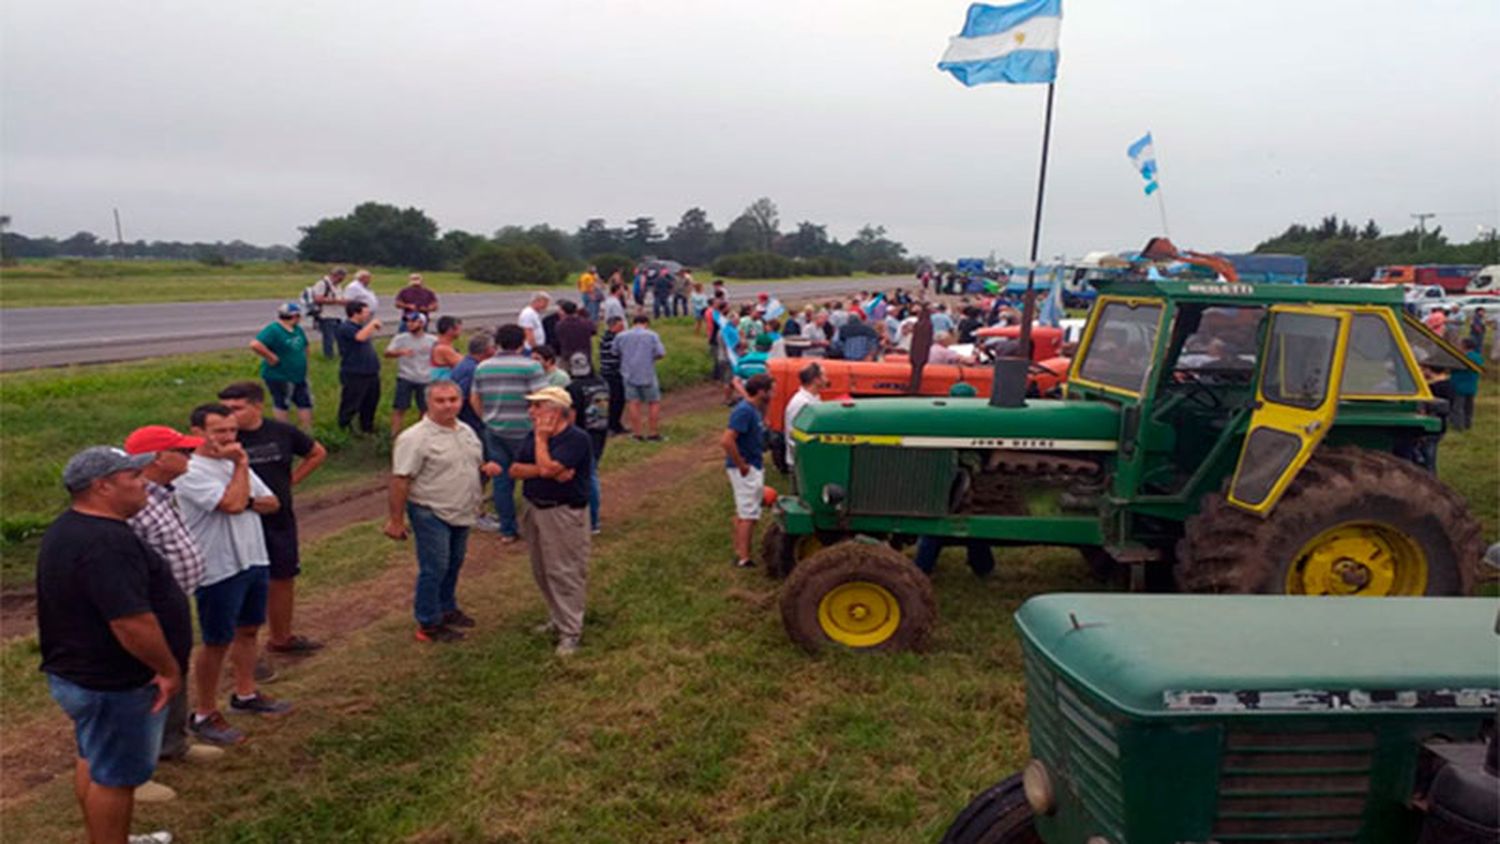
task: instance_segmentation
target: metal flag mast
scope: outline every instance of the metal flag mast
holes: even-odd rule
[[[1027,283],[1023,300],[1022,319],[1019,337],[1019,357],[999,358],[995,364],[990,403],[995,406],[1019,406],[1024,404],[1027,379],[1030,365],[1032,324],[1035,318],[1034,283],[1039,251],[1040,233],[1048,163],[1055,87],[1055,82],[1048,82],[1047,89],[1042,149],[1030,247]]]

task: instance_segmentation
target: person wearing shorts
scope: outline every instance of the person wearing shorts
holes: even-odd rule
[[[385,350],[385,357],[397,359],[397,376],[391,421],[392,438],[398,437],[404,426],[404,416],[414,400],[420,415],[427,412],[426,390],[432,379],[432,352],[438,339],[425,331],[427,319],[422,313],[412,312],[404,317],[405,331],[392,339]]]
[[[751,553],[755,523],[760,519],[764,491],[763,451],[765,442],[763,418],[771,396],[772,378],[765,374],[756,374],[744,382],[745,398],[736,404],[730,414],[728,424],[721,438],[721,445],[726,455],[725,465],[735,504],[735,512],[732,522],[732,536],[735,554],[734,565],[744,569],[754,565]]]
[[[136,787],[148,783],[157,765],[168,702],[181,686],[180,662],[186,659],[191,645],[191,621],[186,598],[166,562],[138,539],[126,521],[148,503],[142,471],[155,455],[129,455],[116,447],[96,446],[72,456],[63,472],[63,483],[71,497],[70,507],[52,523],[42,540],[37,559],[37,617],[39,648],[51,695],[73,724],[76,749],[74,787],[90,841],[126,842],[132,818]]]
[[[286,302],[278,308],[277,320],[264,327],[250,343],[251,350],[262,358],[260,374],[272,398],[274,418],[282,422],[287,422],[290,407],[295,405],[300,426],[309,431],[312,427],[312,400],[307,379],[307,355],[308,339],[300,324],[302,315],[301,307],[295,302]]]
[[[278,511],[280,505],[276,494],[250,467],[250,455],[238,441],[238,423],[232,408],[217,403],[198,406],[191,412],[191,434],[204,440],[191,456],[188,469],[175,483],[175,497],[183,519],[204,557],[205,573],[196,595],[203,645],[196,653],[192,668],[195,690],[194,710],[188,729],[201,741],[223,745],[240,743],[245,735],[229,724],[216,706],[216,695],[226,655],[233,668],[234,691],[229,702],[230,711],[272,715],[288,712],[291,705],[258,692],[254,675],[259,630],[266,618],[270,562],[260,516]]]
[[[630,416],[629,427],[637,440],[660,441],[659,424],[661,392],[656,371],[656,362],[665,356],[665,348],[659,336],[649,328],[650,319],[643,313],[635,316],[632,329],[619,334],[614,341],[614,347],[620,358],[620,369],[624,390],[624,396]],[[647,425],[642,428],[641,411],[643,403],[647,409]]]
[[[321,649],[321,643],[293,632],[295,579],[301,573],[299,541],[292,489],[320,467],[327,457],[327,450],[307,433],[287,424],[264,418],[264,396],[255,381],[232,383],[218,393],[218,398],[234,413],[237,424],[237,440],[247,453],[252,473],[270,488],[280,504],[277,511],[260,517],[269,563],[269,587],[266,616],[268,635],[265,648],[270,653],[292,656],[303,656]]]

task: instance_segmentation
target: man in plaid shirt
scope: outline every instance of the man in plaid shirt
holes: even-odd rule
[[[184,523],[175,503],[171,482],[186,472],[190,455],[202,442],[201,438],[184,435],[167,426],[145,426],[134,431],[125,439],[124,448],[128,454],[156,453],[155,459],[142,470],[148,495],[147,505],[127,522],[140,539],[167,562],[173,577],[187,595],[192,596],[204,577],[205,560],[196,542]],[[169,703],[160,756],[161,760],[212,761],[223,755],[223,750],[209,745],[189,744],[187,738],[187,664],[181,665],[183,685]],[[169,795],[162,793],[156,799],[170,799]]]

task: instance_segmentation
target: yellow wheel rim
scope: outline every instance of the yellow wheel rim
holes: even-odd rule
[[[1285,585],[1287,594],[1339,596],[1417,596],[1425,594],[1428,581],[1428,563],[1423,549],[1409,536],[1390,525],[1373,522],[1347,522],[1325,530],[1304,545],[1289,568]]]
[[[793,559],[797,562],[801,562],[825,547],[816,534],[805,534],[795,540],[793,546]]]
[[[841,584],[827,593],[819,603],[818,615],[821,628],[831,640],[853,648],[866,648],[878,646],[892,637],[900,625],[901,613],[897,600],[888,590],[878,584],[864,581],[854,581]]]

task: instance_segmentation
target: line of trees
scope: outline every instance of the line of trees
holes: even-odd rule
[[[1500,263],[1500,243],[1492,229],[1469,243],[1451,244],[1440,226],[1428,232],[1415,228],[1387,236],[1372,219],[1360,227],[1335,215],[1327,215],[1316,225],[1293,224],[1280,234],[1257,245],[1254,252],[1303,255],[1309,261],[1309,280],[1320,281],[1342,277],[1368,281],[1377,266],[1411,264],[1473,264],[1484,265]]]
[[[15,232],[5,232],[0,238],[0,254],[9,259],[34,258],[108,258],[131,259],[196,260],[214,264],[244,261],[288,261],[297,259],[297,251],[286,245],[259,246],[239,240],[208,242],[154,241],[139,240],[122,243],[104,240],[90,232],[80,231],[67,238],[41,237],[32,238]]]
[[[759,198],[721,230],[701,207],[690,208],[663,230],[652,216],[639,216],[614,227],[604,218],[591,218],[571,233],[547,224],[505,225],[488,236],[461,230],[440,231],[438,225],[421,210],[371,202],[360,204],[348,215],[323,219],[305,228],[297,249],[303,260],[322,262],[336,261],[427,268],[454,267],[482,263],[489,268],[528,265],[539,275],[554,269],[558,277],[607,256],[635,261],[648,257],[674,260],[696,268],[724,264],[725,274],[734,275],[739,268],[789,270],[787,274],[806,270],[904,272],[911,268],[906,246],[891,238],[883,226],[868,224],[843,243],[829,234],[827,225],[804,221],[783,232],[778,208],[770,198]],[[535,249],[546,254],[556,267],[537,267]],[[484,255],[484,261],[469,261],[476,255]]]

